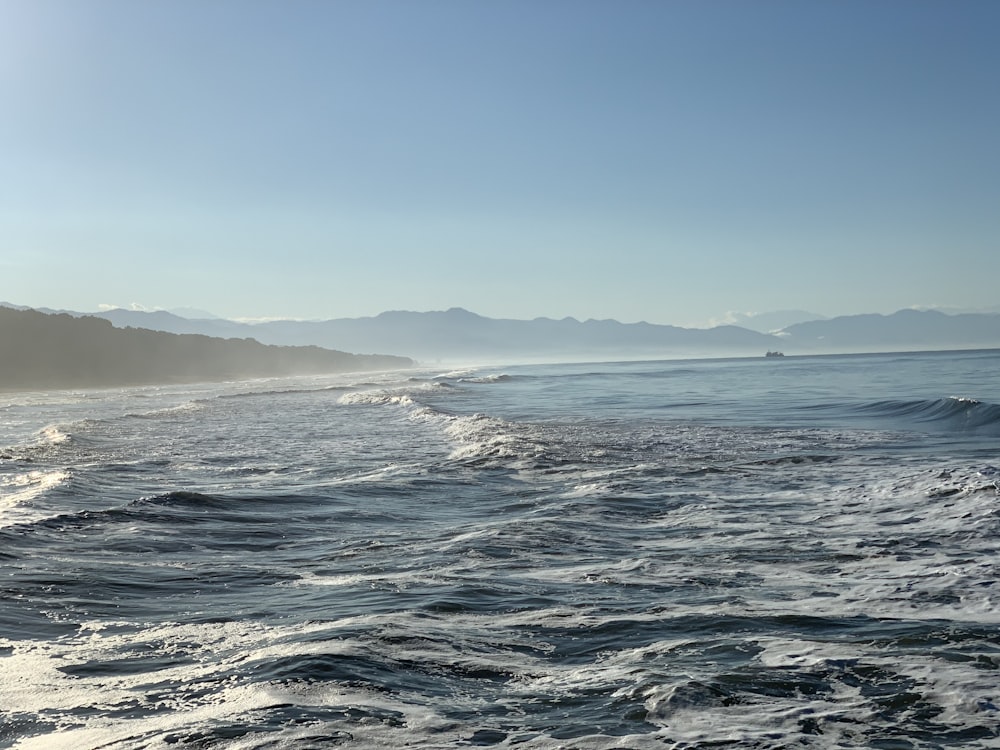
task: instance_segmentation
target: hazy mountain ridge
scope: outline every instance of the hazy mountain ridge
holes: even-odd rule
[[[475,358],[597,357],[757,355],[776,348],[791,354],[838,352],[1000,347],[1000,313],[966,313],[951,315],[935,310],[904,309],[888,315],[876,314],[852,315],[797,323],[771,335],[732,325],[698,329],[646,323],[623,323],[613,320],[589,320],[538,318],[531,320],[493,319],[457,307],[446,311],[419,312],[387,311],[373,317],[332,319],[325,321],[275,321],[251,324],[222,320],[190,320],[164,313],[147,313],[119,310],[101,314],[119,325],[155,327],[176,332],[197,332],[220,336],[250,336],[268,344],[317,345],[352,351],[390,351],[425,360]]]
[[[350,354],[314,347],[285,347],[265,345],[251,339],[220,339],[197,334],[177,334],[140,328],[117,328],[109,321],[90,316],[79,317],[0,307],[0,390],[103,387],[146,384],[192,382],[399,368],[413,365],[412,361],[401,357]]]
[[[443,311],[422,312],[388,311],[373,317],[332,319],[324,321],[274,321],[251,324],[220,320],[189,320],[163,312],[155,313],[119,310],[97,314],[119,326],[153,327],[177,333],[202,333],[207,335],[252,337],[264,343],[287,345],[316,345],[350,351],[390,351],[423,360],[483,358],[557,358],[601,356],[617,357],[687,355],[758,354],[781,343],[779,339],[735,326],[719,326],[708,330],[644,323],[625,324],[614,320],[588,320],[539,318],[528,320],[487,318],[460,308]]]
[[[853,315],[799,323],[788,327],[780,333],[784,347],[795,350],[847,350],[858,351],[987,347],[1000,347],[1000,313],[964,313],[951,315],[935,310],[904,309],[888,315],[874,314]]]
[[[461,308],[430,312],[388,311],[375,316],[314,321],[277,320],[250,324],[218,318],[188,319],[169,312],[117,309],[95,314],[120,328],[134,327],[180,334],[195,334],[225,338],[252,338],[264,344],[288,346],[319,346],[335,350],[360,352],[387,351],[426,361],[483,359],[490,360],[522,359],[623,358],[685,356],[758,356],[769,350],[780,350],[788,354],[1000,347],[1000,313],[966,313],[950,315],[936,310],[905,309],[889,315],[874,314],[854,315],[795,323],[772,336],[730,324],[702,330],[647,323],[623,323],[613,320],[589,320],[538,318],[531,320],[499,319],[485,317]]]
[[[754,313],[729,312],[723,322],[763,333],[774,333],[795,324],[815,320],[827,320],[827,316],[802,310],[779,310],[770,312]]]

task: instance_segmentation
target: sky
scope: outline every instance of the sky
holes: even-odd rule
[[[335,318],[462,307],[490,317],[607,319],[704,326],[733,312],[802,309],[828,316],[921,307],[996,308],[1000,260],[1000,1],[980,0],[187,0],[0,0],[0,301],[91,312],[104,305],[202,309],[224,317]]]

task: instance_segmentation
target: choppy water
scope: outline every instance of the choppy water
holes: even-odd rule
[[[528,748],[1000,747],[1000,351],[963,353],[510,367],[172,388],[0,396],[0,748],[269,748],[514,746]]]

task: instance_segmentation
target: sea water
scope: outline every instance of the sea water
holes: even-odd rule
[[[0,395],[0,747],[31,749],[435,747],[611,748],[1000,747],[1000,351],[486,367],[174,387]]]

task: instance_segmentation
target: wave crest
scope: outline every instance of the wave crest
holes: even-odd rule
[[[1000,406],[966,397],[953,396],[947,398],[916,400],[884,400],[867,403],[857,409],[862,413],[881,417],[900,418],[926,424],[937,424],[946,428],[958,430],[996,430],[1000,433]]]

